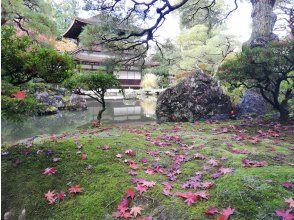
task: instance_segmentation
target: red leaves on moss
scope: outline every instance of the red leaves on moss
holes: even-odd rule
[[[81,188],[81,187],[78,183],[78,185],[71,186],[69,189],[69,192],[72,194],[77,194],[83,192],[83,188]]]
[[[235,209],[233,209],[229,207],[225,209],[222,209],[221,215],[216,219],[218,220],[228,220],[233,213],[234,213]]]

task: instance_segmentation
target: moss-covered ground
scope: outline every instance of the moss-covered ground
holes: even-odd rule
[[[293,197],[293,187],[283,187],[284,182],[294,183],[294,147],[293,130],[291,126],[285,127],[273,124],[245,123],[238,120],[218,123],[212,123],[202,122],[198,124],[184,123],[179,123],[109,126],[104,128],[85,129],[75,134],[64,134],[32,141],[28,140],[20,144],[12,146],[2,146],[2,218],[5,212],[11,211],[16,215],[26,208],[26,219],[111,219],[124,195],[127,188],[135,189],[137,185],[131,182],[132,178],[142,178],[148,181],[153,181],[157,183],[141,195],[137,191],[131,206],[136,205],[142,207],[141,216],[150,216],[154,219],[216,219],[219,215],[208,216],[204,214],[209,206],[214,206],[220,210],[229,207],[236,209],[230,219],[279,219],[274,212],[278,209],[289,209],[284,200]],[[190,192],[203,191],[203,189],[185,189],[181,186],[197,172],[202,172],[202,182],[207,181],[213,183],[213,187],[205,190],[210,198],[197,201],[189,207],[183,199],[176,196],[177,192]],[[49,190],[57,192],[64,191],[66,195],[65,199],[50,206],[44,196]],[[185,158],[180,164],[174,181],[170,181],[168,175],[172,169],[175,157],[181,155]],[[69,187],[78,184],[83,188],[83,192],[74,196],[68,192]],[[133,160],[138,165],[138,169],[133,170],[138,176],[130,176],[129,160]],[[224,174],[214,179],[211,175],[217,172],[221,168],[231,168],[231,172]],[[169,197],[163,194],[163,182],[168,182],[172,184]],[[48,167],[56,167],[57,173],[50,175],[44,175],[43,171]],[[163,171],[150,175],[144,171],[153,170],[159,166]],[[247,159],[252,162],[251,166],[245,167],[241,159]],[[136,156],[130,156],[124,153],[129,149],[135,151]],[[203,155],[206,159],[199,159],[192,157],[196,153]],[[263,167],[256,167],[256,162],[266,161]],[[147,159],[147,164],[140,161],[143,156]],[[87,159],[82,159],[82,153],[87,154]],[[52,162],[55,158],[62,158],[58,162]],[[208,163],[212,158],[217,164]],[[121,153],[121,158],[117,157]]]

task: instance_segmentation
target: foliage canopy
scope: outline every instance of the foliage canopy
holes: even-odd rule
[[[231,59],[226,61],[219,70],[218,75],[221,80],[230,83],[233,88],[243,86],[249,89],[254,88],[258,89],[265,100],[280,112],[281,121],[287,121],[289,113],[289,108],[288,104],[289,100],[293,99],[294,77],[294,41],[286,41],[284,42],[275,42],[268,45],[267,47],[245,48],[239,53],[235,59]]]
[[[17,36],[13,27],[9,26],[2,27],[1,51],[2,57],[2,79],[14,85],[19,85],[27,82],[35,78],[40,78],[49,83],[61,83],[65,79],[72,75],[74,66],[74,62],[70,55],[66,54],[61,54],[51,48],[46,48],[34,43],[30,37],[26,36]]]

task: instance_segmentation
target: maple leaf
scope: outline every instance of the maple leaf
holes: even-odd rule
[[[149,188],[154,187],[156,183],[152,181],[150,182],[144,180],[143,182],[142,180],[142,185],[148,187]]]
[[[66,196],[65,192],[62,191],[58,193],[56,197],[58,200],[63,200]]]
[[[106,150],[110,149],[110,146],[106,145],[105,144],[102,148],[102,150]]]
[[[285,182],[281,184],[283,185],[282,186],[289,189],[293,187],[293,183],[289,182]]]
[[[218,164],[218,162],[216,160],[212,159],[211,158],[208,162],[208,164],[212,165],[213,166],[217,166]]]
[[[229,207],[225,209],[222,209],[221,217],[220,215],[217,219],[218,220],[228,220],[230,216],[231,215],[233,214],[235,210]]]
[[[166,189],[164,189],[163,192],[164,195],[169,196],[171,195],[170,190]]]
[[[209,189],[213,187],[214,185],[214,183],[210,182],[205,182],[201,184],[202,186],[202,188],[207,189]]]
[[[204,144],[200,144],[198,147],[200,149],[202,149],[206,146]]]
[[[256,144],[260,141],[259,138],[255,137],[254,137],[248,141],[251,142],[249,143]]]
[[[253,161],[246,159],[242,159],[242,162],[245,167],[261,167],[266,166],[268,165],[267,161],[263,161],[257,162],[259,161]]]
[[[185,199],[185,203],[189,206],[193,204],[198,200],[198,196],[194,193],[190,192],[180,193],[182,192],[177,192],[175,195],[177,196]]]
[[[205,212],[206,215],[216,215],[214,214],[218,213],[218,209],[217,208],[213,206],[209,206],[207,210]]]
[[[75,185],[73,186],[72,186],[69,188],[69,192],[73,194],[75,194],[83,192],[83,188],[80,187],[80,185]]]
[[[207,192],[203,191],[200,191],[195,193],[196,196],[201,198],[204,199],[208,199],[209,194]]]
[[[167,190],[171,190],[172,188],[172,184],[171,184],[168,182],[164,182],[163,184],[165,189]]]
[[[146,164],[147,162],[148,161],[146,157],[143,157],[139,160],[143,163]]]
[[[121,217],[127,219],[128,218],[132,218],[132,216],[130,212],[125,212],[121,214]]]
[[[283,220],[293,220],[294,218],[294,214],[291,214],[292,209],[284,210],[280,209],[275,211],[277,216],[282,217]]]
[[[52,191],[49,190],[45,195],[44,193],[45,198],[48,200],[54,200],[55,194],[54,190]]]
[[[156,174],[154,173],[156,172],[152,169],[148,169],[144,172],[146,173],[150,175]]]
[[[134,151],[130,149],[128,150],[126,150],[125,153],[126,154],[130,156],[135,156],[135,151]]]
[[[118,212],[114,212],[112,215],[112,217],[116,218],[120,218],[121,216],[121,212],[117,211]]]
[[[144,210],[139,206],[133,206],[130,211],[130,215],[131,213],[135,218],[138,214],[141,215],[141,210]]]
[[[288,203],[290,208],[294,208],[294,202],[293,198],[288,198],[290,199],[285,199],[285,202]]]
[[[193,195],[194,196],[188,197],[185,201],[185,203],[189,206],[193,204],[197,201],[197,196]]]
[[[143,192],[147,192],[148,187],[146,186],[145,186],[138,184],[136,188],[137,192],[138,190],[141,196]]]
[[[129,165],[130,168],[134,170],[138,169],[139,167],[135,162],[131,162]]]
[[[133,189],[132,188],[128,188],[126,191],[126,195],[128,199],[129,196],[131,199],[134,199],[135,195],[135,193]]]
[[[221,172],[218,172],[213,174],[210,176],[214,179],[216,179],[223,175]]]
[[[136,176],[137,174],[135,171],[131,170],[127,173],[132,176]]]
[[[19,100],[21,100],[25,99],[26,96],[26,92],[22,91],[18,91],[18,92],[11,94],[11,97],[13,97]]]
[[[118,210],[122,213],[126,212],[128,209],[129,202],[127,198],[125,197],[123,197],[123,198],[119,204],[117,210]]]
[[[43,172],[43,174],[47,175],[51,175],[56,173],[57,170],[53,167],[48,167],[50,168],[46,168]]]
[[[122,155],[121,154],[117,154],[116,157],[118,158],[122,158]]]
[[[218,170],[223,174],[231,173],[232,171],[232,169],[230,168],[226,168],[222,167]]]
[[[87,160],[87,155],[88,154],[84,153],[82,155],[82,160]]]
[[[196,153],[192,156],[196,159],[199,159],[204,160],[205,158],[205,156],[199,153]]]

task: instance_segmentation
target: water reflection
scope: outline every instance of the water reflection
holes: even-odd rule
[[[155,118],[156,102],[156,97],[150,96],[140,102],[140,104],[144,112],[144,115],[147,117],[151,118]]]
[[[91,121],[96,119],[98,113],[102,106],[94,100],[87,100],[88,110],[84,111],[62,111],[55,115],[33,117],[21,123],[13,123],[2,120],[1,127],[1,137],[2,143],[9,143],[37,135],[48,134],[56,134],[70,131]],[[106,110],[102,116],[102,121],[106,123],[136,122],[155,121],[155,115],[156,97],[149,97],[142,101],[136,100],[106,100]]]

